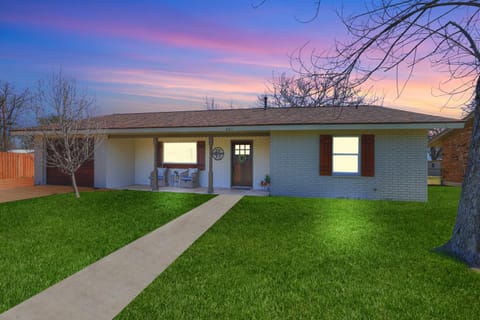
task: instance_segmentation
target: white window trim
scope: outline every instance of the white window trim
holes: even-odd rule
[[[361,174],[361,136],[359,135],[350,135],[346,136],[340,135],[333,135],[332,138],[332,176],[360,176]],[[358,168],[357,172],[336,172],[333,168],[335,155],[356,156],[357,156],[357,168]],[[358,148],[358,153],[335,153],[334,150],[334,142],[335,138],[340,138],[338,137],[347,138],[357,138]]]

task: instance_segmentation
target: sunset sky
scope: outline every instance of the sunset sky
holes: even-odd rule
[[[270,0],[258,8],[252,8],[257,0],[217,1],[56,1],[0,1],[0,80],[10,82],[17,88],[34,87],[36,82],[61,68],[64,73],[75,78],[95,99],[100,114],[113,113],[205,109],[205,96],[213,98],[223,107],[254,107],[257,103],[257,96],[265,92],[267,83],[275,73],[290,72],[289,54],[309,41],[308,48],[322,51],[332,47],[335,38],[344,39],[346,34],[334,10],[341,9],[340,1],[323,1],[319,18],[309,23],[298,22],[311,18],[314,10],[313,1],[294,0],[286,1]],[[384,105],[413,111],[453,117],[460,117],[459,108],[442,108],[447,98],[431,96],[439,93],[436,88],[447,75],[433,72],[429,64],[419,67],[401,97],[397,97],[394,76],[386,73],[373,84],[376,92],[385,96]],[[343,5],[350,13],[362,9],[361,1],[343,1]]]

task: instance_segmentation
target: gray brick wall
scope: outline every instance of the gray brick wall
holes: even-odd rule
[[[271,140],[270,173],[272,178],[271,189],[271,195],[284,195],[314,197],[332,197],[403,200],[412,201],[427,201],[427,161],[426,157],[427,139],[427,130],[410,130],[394,131],[382,130],[380,131],[329,131],[301,133],[281,132],[271,132]],[[375,177],[347,176],[319,176],[319,134],[344,135],[359,135],[363,134],[375,134]]]

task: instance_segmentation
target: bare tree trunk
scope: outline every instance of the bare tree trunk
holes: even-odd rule
[[[76,198],[80,198],[80,196],[77,184],[76,182],[75,173],[72,173],[71,176],[72,182],[72,186],[74,190]]]
[[[94,100],[88,97],[86,92],[78,91],[75,80],[65,77],[61,71],[44,82],[39,82],[33,102],[37,120],[40,126],[36,128],[41,134],[46,147],[45,165],[57,168],[64,174],[71,177],[71,181],[76,197],[81,198],[77,185],[75,174],[82,165],[87,161],[93,160],[96,146],[100,144],[103,136],[101,128],[104,124],[103,120],[92,117],[92,108]]]
[[[453,232],[452,237],[440,250],[444,251],[455,256],[465,262],[471,267],[480,268],[480,77],[476,83],[475,100],[474,121],[469,152],[467,169],[463,183],[461,196],[457,214],[456,223]]]

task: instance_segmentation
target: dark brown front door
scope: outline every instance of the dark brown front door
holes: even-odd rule
[[[253,146],[252,141],[232,141],[232,186],[245,187],[252,187],[253,160]]]

